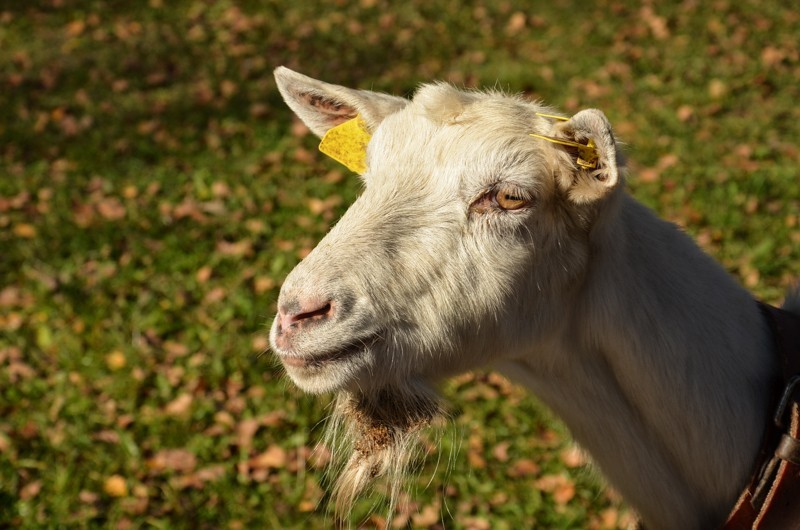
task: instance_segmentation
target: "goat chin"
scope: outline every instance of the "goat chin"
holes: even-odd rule
[[[333,485],[333,496],[335,515],[340,522],[347,519],[357,499],[375,484],[381,481],[386,483],[386,494],[389,505],[388,514],[390,518],[400,494],[405,489],[410,466],[423,452],[420,436],[421,430],[433,424],[440,424],[444,416],[438,396],[428,384],[418,382],[401,386],[388,387],[369,393],[342,391],[337,395],[323,442],[331,451],[332,457],[328,472]]]

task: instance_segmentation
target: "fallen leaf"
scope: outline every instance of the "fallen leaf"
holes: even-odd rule
[[[554,501],[559,505],[564,505],[574,498],[575,494],[575,485],[566,475],[557,474],[543,476],[534,482],[534,486],[543,491],[552,494]]]
[[[189,348],[185,344],[174,341],[168,341],[170,340],[164,342],[162,346],[165,351],[173,358],[178,357],[183,357],[189,353]]]
[[[527,18],[525,12],[518,11],[513,13],[508,22],[506,29],[506,33],[510,35],[515,35],[524,29],[526,25]]]
[[[88,504],[93,504],[99,500],[99,496],[97,493],[86,490],[81,490],[78,495],[78,499],[82,502]]]
[[[105,361],[108,368],[113,371],[116,371],[125,367],[126,363],[126,358],[123,352],[116,350],[111,352],[105,356]]]
[[[258,469],[277,469],[285,466],[287,459],[286,451],[278,445],[272,445],[265,451],[251,458],[249,463],[251,468]]]
[[[244,419],[236,426],[236,445],[242,450],[247,451],[252,444],[252,440],[260,425],[259,419]]]
[[[253,281],[254,283],[254,289],[257,294],[261,294],[275,287],[276,283],[272,278],[264,276],[256,276]]]
[[[159,473],[165,471],[174,471],[184,473],[192,472],[195,469],[197,462],[196,456],[192,452],[185,449],[177,448],[172,449],[167,449],[159,451],[152,456],[146,463],[149,469]]]
[[[491,524],[486,519],[477,517],[469,517],[464,520],[466,530],[491,530]]]
[[[312,501],[308,500],[302,500],[298,505],[298,510],[301,512],[310,512],[314,510],[316,506],[316,503]]]
[[[574,483],[569,481],[558,486],[553,493],[553,498],[557,505],[562,505],[562,506],[566,504],[574,498],[576,491]]]
[[[577,446],[573,445],[561,451],[560,456],[561,459],[567,467],[574,468],[582,466],[586,464],[586,458],[584,452]]]
[[[533,476],[538,474],[540,470],[539,464],[530,459],[522,459],[515,461],[508,471],[508,475],[515,478]]]
[[[210,266],[205,265],[200,268],[196,273],[195,277],[198,283],[202,284],[207,282],[210,278],[212,274],[213,270]]]
[[[20,380],[26,380],[34,378],[36,376],[36,372],[30,365],[17,361],[11,361],[7,367],[7,373],[11,382],[16,382]]]
[[[164,410],[167,415],[175,417],[186,415],[189,411],[193,402],[193,396],[187,393],[183,393],[166,405]]]
[[[222,287],[219,286],[212,289],[204,296],[203,301],[204,304],[207,305],[219,302],[225,299],[227,295],[227,291]]]
[[[709,95],[712,99],[720,99],[724,97],[728,92],[728,88],[725,82],[719,79],[712,79],[709,83],[708,87],[708,91]]]
[[[116,197],[107,197],[98,202],[96,206],[98,213],[104,218],[108,220],[118,220],[124,218],[126,214],[126,209]]]
[[[120,436],[116,431],[105,429],[98,432],[91,437],[95,440],[100,441],[111,444],[118,444],[120,441]]]
[[[230,195],[230,188],[226,182],[222,181],[215,181],[211,186],[211,190],[213,195],[217,197],[225,197]]]
[[[114,497],[125,497],[128,493],[127,483],[123,477],[119,475],[112,475],[105,479],[103,486],[103,491],[108,495]]]
[[[40,480],[36,480],[27,484],[20,489],[19,495],[21,500],[26,501],[30,500],[36,497],[40,492],[42,487],[42,483]]]
[[[13,231],[14,235],[21,238],[30,239],[36,237],[37,233],[36,229],[33,225],[25,223],[19,223],[14,226]]]
[[[226,467],[223,465],[213,465],[201,469],[194,473],[174,477],[169,483],[178,489],[183,489],[191,487],[197,489],[203,488],[206,483],[217,481],[226,474]]]
[[[467,458],[470,466],[474,468],[481,469],[486,468],[486,461],[478,450],[470,449],[467,454]]]
[[[496,460],[501,462],[505,462],[509,459],[508,450],[510,446],[510,442],[501,442],[493,449],[492,453]]]
[[[430,504],[432,505],[427,505],[418,513],[412,515],[412,520],[415,527],[429,527],[439,522],[440,516],[440,509],[438,505]]]

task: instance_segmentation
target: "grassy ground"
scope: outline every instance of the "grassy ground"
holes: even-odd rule
[[[304,396],[283,380],[274,360],[263,352],[279,284],[360,191],[356,177],[315,151],[315,140],[297,128],[275,89],[270,71],[280,63],[332,82],[404,94],[434,77],[467,86],[498,86],[546,100],[570,113],[585,107],[604,108],[629,148],[632,193],[667,217],[681,223],[747,287],[773,302],[800,272],[799,86],[798,13],[788,2],[744,0],[658,2],[553,0],[531,8],[529,1],[485,0],[465,6],[451,0],[411,1],[215,1],[0,1],[0,528],[329,528],[320,468],[326,455],[311,455],[325,414],[324,401]],[[492,374],[467,375],[443,387],[454,412],[441,455],[426,462],[417,494],[402,504],[396,522],[418,528],[617,528],[629,520],[624,506],[585,468],[562,427],[531,398]],[[381,515],[368,517],[364,504],[353,523],[381,527]]]

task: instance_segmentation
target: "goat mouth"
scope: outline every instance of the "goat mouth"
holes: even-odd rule
[[[280,358],[283,364],[288,367],[303,369],[316,368],[329,364],[343,361],[365,352],[375,340],[371,339],[330,351],[312,355],[281,354]]]

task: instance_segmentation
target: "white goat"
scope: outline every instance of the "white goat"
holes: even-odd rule
[[[340,481],[339,500],[346,506],[377,474],[401,474],[414,433],[437,413],[432,383],[488,364],[531,390],[560,416],[610,481],[652,529],[701,529],[721,524],[751,474],[770,405],[770,386],[778,371],[770,332],[752,297],[675,226],[660,219],[624,192],[621,158],[609,123],[601,111],[585,109],[566,121],[554,119],[552,110],[522,99],[497,93],[462,92],[446,84],[423,85],[411,100],[323,83],[280,67],[274,72],[283,98],[314,133],[321,136],[335,126],[360,116],[369,135],[363,178],[365,190],[321,243],[285,278],[270,341],[292,380],[305,392],[340,392],[338,414],[353,437],[354,453]],[[542,137],[593,145],[594,149],[544,141]]]

